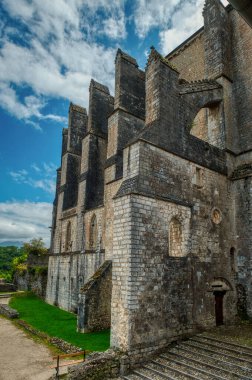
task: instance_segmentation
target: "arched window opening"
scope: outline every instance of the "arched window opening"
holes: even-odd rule
[[[194,119],[189,127],[190,134],[219,148],[223,148],[222,124],[221,109],[219,104],[214,104],[207,107],[201,108]]]
[[[169,255],[175,257],[181,257],[185,255],[183,255],[182,242],[182,226],[178,219],[176,218],[172,218],[169,228]]]
[[[207,117],[206,108],[202,108],[197,114],[193,121],[189,127],[190,134],[204,141],[208,142],[208,134],[207,121]]]
[[[94,214],[91,219],[90,226],[90,249],[95,249],[97,246],[97,237],[98,233],[97,222],[96,215]]]
[[[235,248],[233,247],[231,247],[230,252],[230,262],[231,270],[234,274],[236,271],[236,263],[235,252]]]
[[[65,245],[65,249],[66,251],[70,251],[72,247],[72,242],[71,233],[72,235],[71,226],[71,222],[69,221],[67,225],[66,236]]]

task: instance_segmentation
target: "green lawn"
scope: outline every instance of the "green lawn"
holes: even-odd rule
[[[15,295],[10,302],[10,306],[18,311],[21,319],[25,321],[38,330],[44,332],[50,336],[58,337],[70,343],[83,349],[94,351],[104,351],[109,348],[110,331],[109,330],[93,333],[86,333],[84,334],[76,332],[76,315],[62,310],[54,306],[49,305],[32,293],[22,293],[24,294]]]

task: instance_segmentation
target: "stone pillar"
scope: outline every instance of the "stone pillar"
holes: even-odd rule
[[[119,108],[124,110],[141,119],[144,119],[145,115],[145,76],[143,71],[139,69],[136,60],[127,54],[118,49],[115,62],[116,65],[115,70],[115,110]]]
[[[115,63],[115,98],[114,111],[109,118],[108,123],[108,132],[107,171],[109,182],[122,177],[122,151],[129,141],[135,136],[144,128],[145,110],[145,73],[137,67],[138,65],[135,59],[119,49],[117,52]]]
[[[228,16],[228,12],[219,0],[206,0],[203,12],[204,20],[205,55],[205,72],[207,78],[215,79],[223,75],[231,79],[231,57],[230,34]]]
[[[178,141],[182,135],[182,128],[180,128],[179,117],[179,84],[178,80],[179,74],[177,70],[152,47],[147,65],[146,76],[146,125],[154,123],[159,126],[163,133],[169,134],[169,142]]]
[[[107,136],[107,126],[108,122],[107,119],[110,114],[113,110],[114,106],[114,98],[110,95],[108,87],[105,86],[97,82],[92,79],[90,83],[89,92],[89,110],[88,127],[88,131],[101,136],[104,137],[104,135]]]

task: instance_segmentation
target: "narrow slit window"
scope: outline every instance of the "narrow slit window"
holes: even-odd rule
[[[182,242],[183,241],[182,234],[182,226],[180,222],[177,218],[172,218],[169,228],[169,255],[173,257],[181,257],[185,255],[183,255]]]

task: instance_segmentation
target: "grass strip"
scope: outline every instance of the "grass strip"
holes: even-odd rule
[[[26,293],[14,295],[10,301],[9,305],[20,313],[20,319],[25,321],[38,330],[47,334],[52,337],[58,337],[84,350],[84,349],[92,351],[104,351],[109,348],[110,331],[106,330],[98,332],[84,334],[76,332],[77,319],[76,315],[53,306],[46,303],[35,295],[32,293],[28,292]]]

